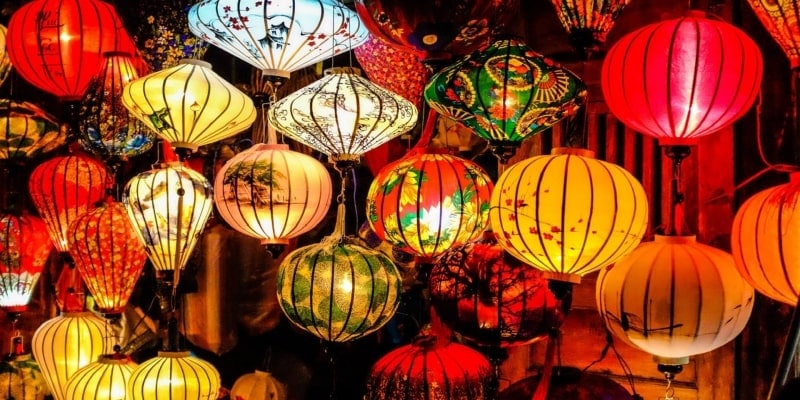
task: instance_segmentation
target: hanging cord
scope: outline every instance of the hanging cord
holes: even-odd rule
[[[556,353],[558,353],[558,364],[561,365],[560,342],[560,333],[557,329],[553,329],[548,340],[545,356],[545,361],[539,381],[531,400],[543,400],[547,399],[551,382],[554,365],[554,361],[556,357]]]
[[[690,155],[691,151],[690,146],[675,145],[664,147],[664,151],[667,156],[672,161],[671,198],[670,214],[666,225],[664,229],[666,235],[672,235],[681,236],[688,233],[689,230],[684,217],[684,206],[685,196],[683,192],[682,165],[683,160]]]
[[[637,394],[635,386],[635,380],[633,372],[629,365],[619,352],[615,345],[613,334],[607,328],[605,329],[606,335],[606,343],[598,358],[594,360],[581,370],[581,373],[587,373],[587,371],[595,365],[603,361],[607,355],[609,350],[612,350],[627,380],[634,398],[635,399],[641,399],[641,396]]]

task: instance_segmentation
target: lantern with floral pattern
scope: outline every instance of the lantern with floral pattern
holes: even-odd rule
[[[33,103],[16,101],[7,99],[0,99],[0,159],[30,159],[47,152],[54,150],[66,142],[67,130],[51,115]]]
[[[9,313],[19,313],[25,311],[53,246],[48,236],[45,222],[37,217],[24,212],[19,215],[9,214],[0,214],[0,308]]]

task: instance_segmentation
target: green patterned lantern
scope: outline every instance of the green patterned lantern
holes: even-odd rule
[[[576,75],[535,51],[519,40],[506,38],[494,41],[486,50],[468,55],[434,75],[426,86],[424,96],[428,104],[439,113],[459,121],[471,129],[479,136],[489,141],[493,152],[504,163],[512,156],[521,141],[550,127],[566,117],[575,113],[583,103],[587,93],[586,86]]]
[[[61,128],[60,123],[51,115],[34,104],[27,102],[19,102],[7,99],[0,99],[0,159],[19,159],[32,158],[44,153],[55,149],[66,142],[67,130]]]

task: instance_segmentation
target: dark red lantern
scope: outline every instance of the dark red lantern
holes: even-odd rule
[[[24,212],[18,215],[10,214],[0,215],[0,308],[10,313],[19,313],[25,311],[35,286],[47,261],[52,245],[47,235],[44,221],[39,218]]]
[[[556,367],[551,376],[546,400],[633,400],[641,397],[634,397],[620,384],[609,378],[598,374],[586,373],[574,368],[566,367]],[[535,393],[541,379],[541,375],[534,375],[513,383],[498,395],[497,400],[530,400]]]
[[[706,18],[703,12],[691,12],[688,16],[650,24],[625,36],[612,46],[605,57],[601,73],[602,92],[611,112],[628,127],[658,139],[661,145],[691,145],[701,136],[707,135],[726,127],[747,112],[760,91],[763,69],[762,55],[757,44],[742,31],[731,24],[715,19]]]

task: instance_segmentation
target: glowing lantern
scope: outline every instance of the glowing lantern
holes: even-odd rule
[[[800,1],[796,0],[782,0],[778,1],[770,0],[749,0],[746,2],[750,5],[757,16],[769,33],[778,43],[784,51],[788,58],[792,69],[800,68],[800,25],[798,25],[798,17],[800,17]]]
[[[52,243],[48,237],[44,221],[23,211],[21,215],[6,214],[0,215],[0,308],[9,313],[20,313],[25,311],[37,282],[46,263],[52,247]]]
[[[432,76],[425,89],[425,99],[430,106],[439,113],[456,120],[470,128],[479,136],[489,141],[494,154],[504,163],[512,156],[521,141],[544,130],[577,111],[587,95],[586,86],[577,76],[531,49],[521,41],[514,39],[500,39],[492,43],[488,48],[466,56]]]
[[[230,393],[230,397],[234,399],[261,400],[287,400],[286,390],[283,384],[276,379],[268,372],[257,370],[255,372],[243,375],[235,381]]]
[[[705,18],[703,13],[692,12],[687,17],[663,21],[648,25],[625,36],[615,43],[605,56],[601,73],[601,83],[603,94],[611,112],[628,127],[659,140],[661,145],[692,145],[700,137],[716,132],[732,123],[748,111],[759,93],[763,70],[763,61],[758,45],[741,30],[723,21]]]
[[[578,0],[550,0],[554,7],[564,28],[569,32],[569,40],[573,47],[583,54],[588,56],[601,50],[606,40],[606,36],[613,26],[616,19],[625,7],[632,0],[594,0],[590,1]]]
[[[113,6],[103,1],[91,0],[34,0],[23,5],[13,13],[9,21],[6,41],[8,54],[15,69],[21,77],[35,86],[65,101],[77,101],[83,97],[92,79],[103,67],[103,53],[116,49],[118,38],[126,35],[122,23]]]
[[[256,111],[252,100],[244,93],[212,71],[211,64],[200,60],[188,59],[173,67],[158,71],[132,81],[124,87],[122,94],[122,103],[132,114],[174,147],[194,151],[200,146],[209,144],[234,135],[250,127],[256,118]]]
[[[136,46],[141,52],[144,59],[152,71],[158,71],[176,66],[182,59],[201,59],[205,54],[209,44],[193,34],[188,25],[188,12],[194,2],[190,0],[149,0],[145,2],[137,3],[136,7],[139,12],[138,24],[134,36]]]
[[[90,312],[64,313],[52,319],[45,321],[35,332],[32,339],[31,349],[34,357],[38,362],[50,390],[56,400],[64,400],[67,381],[78,371],[95,360],[101,355],[109,351],[114,345],[113,335],[108,335],[108,329],[105,325],[105,321]]]
[[[103,354],[97,360],[80,369],[67,381],[64,400],[81,400],[85,399],[108,400],[117,400],[126,398],[127,383],[138,365],[128,357],[118,354]]]
[[[358,161],[362,154],[412,129],[416,124],[418,115],[416,107],[409,101],[376,85],[368,80],[354,73],[336,71],[315,82],[277,101],[269,110],[269,122],[284,134],[329,156],[332,161]]]
[[[51,115],[34,104],[27,102],[18,102],[6,99],[0,99],[0,159],[33,158],[43,153],[51,151],[65,143],[67,134],[67,129],[61,129],[59,122]]]
[[[0,25],[0,86],[4,83],[8,76],[12,68],[12,65],[6,49],[6,43],[7,29],[5,25]]]
[[[733,340],[747,324],[753,306],[754,290],[737,272],[731,255],[713,247],[697,243],[694,236],[656,236],[654,241],[641,244],[633,253],[617,262],[614,266],[601,269],[596,286],[597,305],[606,326],[615,336],[640,349],[655,356],[658,363],[665,365],[686,365],[690,356],[711,351]]]
[[[0,400],[43,400],[48,399],[50,394],[43,376],[38,365],[30,354],[10,354],[0,361]]]
[[[425,84],[431,74],[429,69],[411,52],[400,50],[389,45],[380,38],[370,34],[365,43],[353,49],[353,53],[369,79],[379,84],[386,89],[401,96],[410,101],[419,109],[422,104],[422,95]]]
[[[142,363],[133,371],[128,383],[127,398],[133,400],[172,400],[176,399],[191,400],[216,400],[221,384],[221,378],[219,373],[213,365],[199,358],[190,355],[189,351],[180,351],[174,352],[160,351],[157,356]]]
[[[532,157],[513,164],[499,178],[491,198],[490,225],[499,238],[499,242],[509,253],[530,265],[546,272],[546,278],[575,282],[584,275],[615,262],[635,249],[646,231],[649,211],[646,193],[640,183],[626,170],[614,164],[595,159],[592,151],[570,148],[555,148],[551,155]]]

